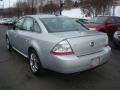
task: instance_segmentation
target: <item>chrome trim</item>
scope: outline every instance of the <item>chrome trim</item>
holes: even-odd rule
[[[12,47],[13,49],[22,55],[26,58],[27,58],[29,57],[14,47]]]

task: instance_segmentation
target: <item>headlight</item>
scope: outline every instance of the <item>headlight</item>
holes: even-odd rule
[[[95,28],[89,28],[89,30],[94,31],[97,29]]]

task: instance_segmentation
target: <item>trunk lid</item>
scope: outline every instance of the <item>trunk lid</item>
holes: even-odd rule
[[[80,56],[87,55],[95,53],[102,51],[105,46],[108,45],[108,40],[106,35],[92,35],[94,36],[89,36],[81,37],[71,38],[67,39],[71,46],[76,56]]]
[[[103,49],[107,44],[108,46],[108,38],[106,34],[97,32],[95,31],[83,31],[79,32],[78,31],[74,32],[69,32],[65,33],[67,32],[62,32],[58,34],[59,33],[54,33],[51,35],[55,35],[55,36],[63,38],[64,41],[66,39],[70,44],[72,48],[74,53],[75,53],[75,55],[79,57],[80,56],[86,55],[98,52],[103,50]]]

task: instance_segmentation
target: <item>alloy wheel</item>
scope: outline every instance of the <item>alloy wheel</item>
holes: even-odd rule
[[[38,59],[35,53],[31,53],[30,56],[30,65],[31,69],[35,74],[37,72],[39,67],[38,64],[38,62],[39,64]]]

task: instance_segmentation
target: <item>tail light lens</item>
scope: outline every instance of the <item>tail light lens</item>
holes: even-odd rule
[[[53,49],[51,53],[55,55],[67,55],[74,54],[74,53],[69,43],[67,43],[69,42],[65,40],[63,41],[62,41],[56,45]]]

